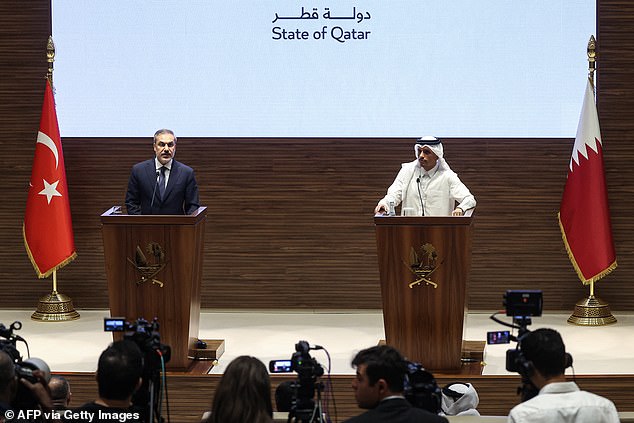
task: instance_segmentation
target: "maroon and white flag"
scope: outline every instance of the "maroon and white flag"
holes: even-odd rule
[[[592,82],[588,79],[579,123],[568,171],[568,175],[558,216],[563,240],[571,261],[581,281],[586,285],[598,280],[616,268],[617,264],[612,234],[604,167],[602,141]]]

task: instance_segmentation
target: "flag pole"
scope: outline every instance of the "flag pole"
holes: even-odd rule
[[[577,302],[572,315],[568,319],[569,323],[581,326],[602,326],[618,322],[612,314],[608,303],[595,296],[594,286],[595,280],[594,278],[589,281],[590,291],[589,296]],[[596,49],[596,38],[592,35],[589,40],[587,48],[588,68],[588,76],[594,93],[595,91]]]
[[[63,294],[57,293],[57,273],[55,268],[52,273],[52,293],[40,298],[38,304],[37,309],[31,316],[32,320],[48,322],[57,321],[67,321],[79,319],[80,315],[74,308],[71,298]],[[47,58],[48,66],[46,78],[48,79],[51,85],[51,89],[53,89],[53,65],[55,54],[55,48],[52,37],[50,35],[47,42]]]

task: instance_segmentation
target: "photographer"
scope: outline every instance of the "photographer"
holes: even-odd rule
[[[564,373],[566,367],[572,365],[572,357],[566,353],[563,341],[559,333],[551,329],[538,329],[520,336],[515,366],[524,379],[529,381],[539,391],[538,395],[514,407],[509,414],[508,422],[517,423],[545,422],[554,423],[590,422],[595,423],[618,423],[619,419],[616,408],[610,400],[586,391],[581,391],[575,382],[567,382]]]
[[[14,403],[33,402],[32,406],[38,407],[45,412],[50,412],[52,409],[52,400],[45,380],[41,372],[37,370],[33,371],[33,376],[37,383],[33,383],[23,378],[18,379],[15,368],[15,364],[11,357],[4,351],[0,351],[0,422],[2,422],[8,410],[14,410]],[[18,395],[18,384],[21,384],[27,389],[21,392],[26,393],[29,398],[23,398]]]
[[[0,351],[0,422],[2,422],[6,411],[12,409],[11,404],[15,396],[17,388],[17,378],[15,372],[14,364],[10,357],[4,351]]]
[[[371,423],[376,422],[399,423],[433,423],[448,422],[445,418],[436,415],[422,409],[413,407],[403,396],[405,376],[407,371],[407,364],[400,352],[388,345],[372,347],[361,351],[353,359],[352,364],[356,369],[356,378],[352,381],[352,386],[358,406],[364,409],[369,409],[365,413],[347,420],[346,423]]]
[[[97,378],[99,398],[92,402],[86,403],[76,410],[85,420],[77,420],[77,422],[88,421],[92,423],[118,422],[124,420],[128,423],[141,423],[141,409],[132,405],[132,397],[135,392],[142,384],[143,356],[140,349],[134,342],[127,340],[113,342],[102,354],[98,360]]]

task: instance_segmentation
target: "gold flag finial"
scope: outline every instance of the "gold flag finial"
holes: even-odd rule
[[[589,67],[589,77],[594,86],[594,76],[596,65],[596,41],[595,36],[591,35],[587,48],[587,52]]]
[[[48,63],[47,78],[51,84],[51,87],[53,84],[53,65],[55,54],[55,46],[53,41],[52,36],[49,36],[47,43],[47,61]]]

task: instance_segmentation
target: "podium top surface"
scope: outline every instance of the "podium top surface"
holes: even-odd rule
[[[183,224],[193,225],[205,219],[207,214],[207,207],[200,207],[193,213],[189,215],[130,215],[122,213],[120,206],[113,206],[101,215],[101,224],[123,224],[146,225],[160,225]]]
[[[380,216],[378,215],[374,217],[374,223],[378,226],[467,226],[472,224],[473,220],[472,214],[464,216]]]

